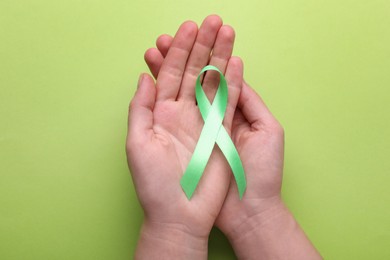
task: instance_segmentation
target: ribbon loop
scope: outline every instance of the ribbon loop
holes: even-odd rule
[[[228,98],[228,89],[226,79],[220,70],[214,66],[208,65],[202,69],[197,78],[195,88],[196,98],[201,115],[204,121],[204,125],[194,152],[183,176],[180,182],[183,189],[188,199],[191,199],[203,173],[214,147],[215,143],[217,143],[228,162],[231,168],[237,184],[240,199],[241,200],[246,188],[246,181],[243,166],[237,150],[228,134],[222,124],[226,111]],[[208,70],[218,71],[220,78],[220,82],[214,99],[211,105],[202,87],[200,80],[201,75]]]

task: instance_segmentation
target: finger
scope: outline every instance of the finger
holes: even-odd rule
[[[201,26],[198,33],[195,43],[188,61],[183,79],[182,85],[177,99],[186,99],[195,102],[195,90],[194,92],[195,82],[197,77],[202,68],[207,65],[213,47],[219,31],[222,25],[222,21],[220,17],[216,15],[211,15],[206,17]]]
[[[173,37],[169,35],[165,34],[163,34],[158,37],[156,41],[156,46],[157,48],[160,52],[164,58],[165,58],[167,54],[169,49],[171,46],[173,41]]]
[[[251,131],[251,127],[247,120],[244,116],[240,108],[238,107],[237,107],[234,114],[231,131],[231,136],[234,143],[237,144],[239,143],[239,137],[243,135],[241,134],[244,132],[249,132]]]
[[[153,76],[157,79],[161,66],[168,51],[171,46],[173,39],[173,37],[169,35],[165,34],[159,36],[156,42],[157,49],[155,48],[151,48],[146,51],[144,57],[145,61],[151,72]]]
[[[244,81],[242,87],[242,88],[238,102],[238,106],[244,116],[248,122],[252,126],[264,123],[274,119],[271,113],[259,95]]]
[[[129,127],[128,138],[130,140],[140,141],[145,140],[144,138],[150,136],[153,132],[153,110],[156,99],[156,90],[154,82],[152,78],[147,74],[142,74],[140,77],[137,90],[134,97],[130,103],[129,114],[128,129]]]
[[[209,64],[215,66],[221,70],[225,74],[226,69],[227,65],[232,53],[234,44],[235,34],[233,28],[227,25],[223,25],[219,31],[217,37],[214,47],[213,52],[210,59]],[[206,73],[204,80],[202,85],[204,89],[206,94],[210,99],[214,95],[215,91],[219,84],[219,75],[216,73]]]
[[[238,57],[231,57],[228,63],[226,71],[226,78],[228,85],[228,102],[224,120],[224,125],[230,133],[232,125],[234,114],[236,109],[242,86],[243,80],[243,65],[242,60]]]
[[[158,49],[154,48],[150,48],[145,52],[144,57],[145,61],[148,66],[150,70],[150,71],[154,77],[155,78],[157,78],[162,64],[164,60],[164,58],[163,56]]]
[[[163,62],[158,76],[156,85],[157,89],[157,101],[168,100],[176,100],[177,95],[179,91],[188,58],[192,50],[197,33],[198,29],[196,23],[189,21],[181,25],[173,40],[172,45],[168,52],[164,61]]]

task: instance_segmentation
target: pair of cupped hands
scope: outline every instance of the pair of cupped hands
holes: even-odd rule
[[[191,21],[184,22],[179,28],[175,36],[163,35],[157,38],[156,47],[148,49],[145,54],[145,59],[153,77],[148,74],[141,74],[135,95],[130,104],[129,115],[129,127],[127,141],[127,158],[137,194],[145,215],[136,255],[151,259],[155,256],[160,259],[170,252],[174,255],[197,259],[204,257],[209,234],[214,224],[224,233],[235,247],[258,228],[263,228],[272,219],[287,212],[280,196],[283,166],[284,140],[283,129],[257,94],[243,79],[243,61],[238,57],[232,56],[235,34],[233,28],[224,24],[219,16],[212,15],[205,18],[200,27]],[[241,201],[228,163],[216,144],[202,177],[192,198],[188,200],[180,185],[180,181],[191,157],[204,124],[195,99],[195,82],[202,68],[207,65],[214,65],[225,75],[228,85],[228,102],[223,125],[231,137],[238,151],[244,167],[248,187]],[[206,73],[202,82],[203,89],[211,102],[218,87],[220,77],[215,73]]]

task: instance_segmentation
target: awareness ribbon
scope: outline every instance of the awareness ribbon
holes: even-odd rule
[[[242,163],[237,150],[229,135],[226,131],[222,124],[226,110],[228,97],[228,89],[226,79],[220,70],[214,66],[208,65],[202,69],[197,78],[195,88],[196,98],[201,115],[204,121],[204,125],[192,157],[180,182],[183,189],[188,199],[191,199],[209,159],[216,142],[231,168],[237,184],[240,199],[241,200],[246,188],[246,179]],[[200,80],[202,74],[209,70],[217,71],[220,75],[220,81],[213,103],[210,103],[202,87]]]

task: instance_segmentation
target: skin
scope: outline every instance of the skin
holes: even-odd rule
[[[259,96],[243,81],[243,63],[238,57],[231,57],[235,35],[234,30],[229,26],[223,24],[220,17],[214,15],[206,17],[199,29],[192,21],[183,23],[174,38],[168,35],[161,35],[156,42],[156,48],[147,49],[145,59],[156,82],[147,74],[141,75],[137,91],[130,105],[127,151],[129,165],[138,196],[145,213],[145,217],[136,254],[136,259],[198,259],[207,258],[207,241],[211,228],[215,224],[225,233],[240,259],[322,259],[319,255],[282,201],[280,195],[283,168],[284,138],[283,129],[267,108]],[[242,200],[239,200],[237,188],[228,165],[220,150],[216,146],[192,199],[188,200],[178,184],[197,142],[203,123],[195,101],[194,88],[196,78],[201,69],[208,64],[216,66],[225,74],[229,88],[228,106],[223,124],[232,137],[243,163],[247,179],[247,189]],[[202,84],[207,95],[211,100],[216,90],[219,80],[215,73],[207,73]]]

